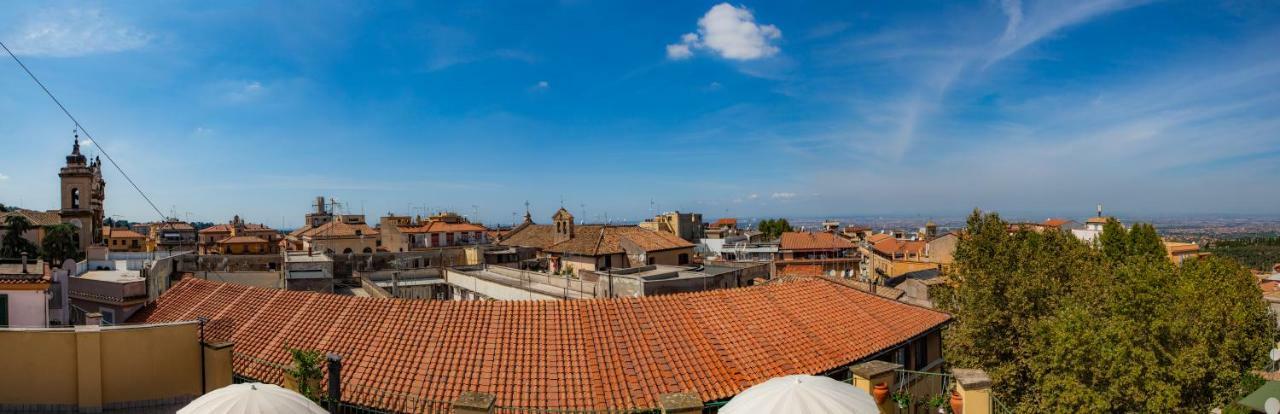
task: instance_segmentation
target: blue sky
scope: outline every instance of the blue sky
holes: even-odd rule
[[[36,2],[7,5],[0,15],[0,38],[19,54],[164,210],[220,223],[234,214],[275,226],[297,226],[314,196],[324,193],[370,215],[451,208],[493,222],[509,222],[527,199],[540,219],[562,204],[588,219],[640,219],[652,208],[735,215],[963,214],[971,208],[1088,216],[1097,202],[1129,214],[1280,213],[1280,7],[1266,1],[742,2],[600,2],[570,1],[398,3],[394,2]],[[56,171],[69,147],[72,125],[7,57],[0,73],[0,203],[56,208]],[[116,172],[108,170],[108,211],[136,221],[156,216]]]

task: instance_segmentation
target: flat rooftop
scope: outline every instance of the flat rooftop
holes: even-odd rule
[[[320,252],[315,252],[309,255],[307,252],[288,252],[285,258],[286,262],[291,263],[314,262],[331,262],[333,259]]]
[[[142,281],[144,280],[140,275],[140,271],[136,270],[93,270],[85,273],[77,278],[84,279],[116,283],[125,283]]]

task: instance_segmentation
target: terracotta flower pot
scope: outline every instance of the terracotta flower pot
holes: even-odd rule
[[[950,404],[953,414],[963,414],[963,400],[961,396],[958,392],[953,390],[950,400]]]
[[[872,390],[872,394],[877,404],[883,404],[889,394],[889,390],[886,384],[882,383],[878,383]]]

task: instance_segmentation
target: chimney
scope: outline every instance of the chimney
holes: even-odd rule
[[[96,326],[101,325],[102,319],[102,314],[97,312],[91,313],[85,313],[85,325],[92,326]]]
[[[313,250],[311,246],[308,246],[307,251],[309,257],[312,256],[313,256]]]
[[[21,253],[22,265],[22,269],[21,273],[25,274],[28,273],[28,267],[27,269],[28,259],[28,254],[27,252],[23,252]]]

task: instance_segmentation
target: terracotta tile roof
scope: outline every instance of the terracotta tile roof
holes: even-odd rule
[[[112,238],[124,239],[135,238],[143,239],[147,237],[141,234],[125,228],[118,228],[104,227],[102,230],[104,236]]]
[[[502,241],[498,243],[499,245],[525,247],[543,249],[554,244],[554,226],[550,225],[529,224],[520,226],[508,233]]]
[[[1104,224],[1108,221],[1106,217],[1092,217],[1088,219],[1087,218],[1086,223],[1093,223]]]
[[[1044,221],[1043,225],[1047,227],[1059,228],[1063,225],[1067,224],[1071,222],[1071,220],[1059,218],[1049,218]]]
[[[692,248],[693,244],[669,233],[655,231],[635,226],[616,226],[583,225],[575,227],[574,238],[549,246],[544,249],[549,252],[591,256],[625,253],[623,245],[624,239],[647,252],[659,251],[683,248]]]
[[[0,227],[3,227],[7,217],[11,215],[23,216],[35,226],[49,226],[61,224],[61,218],[57,212],[45,212],[23,209],[17,209],[13,211],[0,213]]]
[[[949,322],[949,315],[874,296],[841,284],[816,279],[744,288],[633,298],[556,301],[440,301],[358,297],[267,289],[186,278],[131,318],[131,322],[160,322],[211,318],[212,336],[233,340],[237,353],[283,365],[289,361],[285,346],[336,353],[343,357],[343,400],[386,410],[402,401],[382,399],[374,390],[443,402],[452,400],[465,391],[493,393],[498,406],[573,409],[613,409],[654,408],[660,394],[696,390],[705,401],[727,398],[769,378],[791,374],[817,374],[855,363]],[[265,381],[281,382],[282,372],[244,358],[236,358],[235,372]]]
[[[451,223],[439,221],[431,221],[419,226],[398,226],[399,230],[405,233],[443,233],[466,232],[483,232],[488,230],[485,227],[471,223]]]
[[[852,249],[856,247],[853,243],[845,239],[838,237],[832,233],[794,232],[786,232],[781,235],[780,250],[829,250]]]
[[[892,235],[885,233],[880,233],[878,234],[874,234],[867,237],[866,242],[873,244],[886,239],[892,239],[893,237]]]
[[[230,233],[233,227],[229,224],[221,224],[209,227],[200,230],[199,234],[222,233]],[[249,231],[264,231],[262,230],[274,231],[274,230],[262,224],[248,223],[244,223],[244,230]]]
[[[871,285],[866,282],[852,280],[825,275],[819,268],[819,272],[792,271],[792,266],[788,266],[786,274],[780,275],[767,281],[766,284],[774,284],[785,283],[810,279],[820,279],[835,283],[837,283],[857,289],[861,291],[871,293]],[[905,295],[904,291],[896,288],[880,285],[876,285],[874,293],[878,296],[893,300],[898,300]]]
[[[365,224],[361,223],[357,224],[350,224],[335,220],[313,228],[309,228],[301,232],[295,231],[296,235],[292,233],[290,234],[299,237],[305,237],[322,239],[329,238],[338,238],[353,237],[357,236],[356,232],[358,231],[364,236],[377,236],[379,232]]]
[[[268,241],[259,237],[253,236],[237,236],[233,237],[229,237],[218,241],[217,244],[236,244],[259,243],[269,243]]]
[[[923,241],[906,241],[898,240],[892,237],[883,238],[876,242],[872,243],[872,248],[880,253],[888,255],[910,254],[919,255],[923,255],[926,249],[927,242]]]
[[[718,228],[728,226],[737,226],[737,218],[722,218],[715,221],[711,226],[713,228]]]

